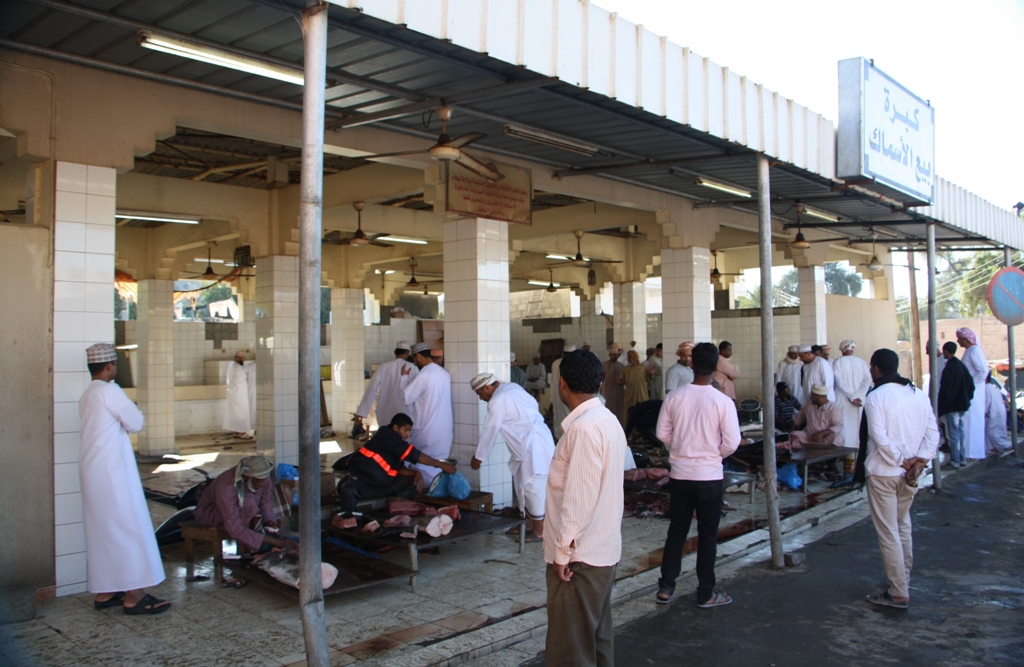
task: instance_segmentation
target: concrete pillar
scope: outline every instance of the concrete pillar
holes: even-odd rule
[[[260,450],[273,450],[276,462],[298,464],[298,257],[281,255],[261,258],[257,261],[256,292],[256,360],[258,365],[257,380],[257,445]]]
[[[444,333],[445,367],[452,377],[452,392],[455,428],[452,456],[460,462],[460,470],[469,480],[473,488],[492,493],[496,506],[510,505],[513,501],[511,474],[507,467],[508,455],[506,447],[500,441],[479,471],[470,470],[468,464],[474,454],[486,413],[486,404],[480,401],[468,383],[479,372],[492,372],[502,383],[510,380],[510,359],[508,223],[484,219],[469,219],[444,223],[445,328]]]
[[[825,292],[824,271],[823,266],[813,266],[798,267],[800,307],[800,339],[803,344],[825,344],[827,340],[827,326]]]
[[[624,349],[628,349],[631,341],[636,341],[636,349],[640,355],[641,360],[645,359],[644,353],[647,347],[646,301],[644,283],[640,282],[613,283],[613,304],[614,312],[613,321],[614,339],[623,345]]]
[[[663,329],[662,334],[665,350],[672,351],[683,341],[708,342],[712,339],[711,317],[710,249],[701,247],[669,248],[662,250]]]
[[[78,464],[80,445],[78,401],[91,380],[86,365],[86,347],[98,342],[114,343],[114,304],[112,288],[114,278],[116,173],[114,169],[58,161],[56,169],[54,248],[53,348],[55,576],[57,596],[86,592],[86,561]]]
[[[138,281],[137,326],[138,352],[135,356],[138,406],[145,416],[145,424],[138,437],[138,452],[143,455],[160,455],[175,452],[173,333],[173,281],[149,279]]]
[[[331,411],[335,433],[341,434],[351,432],[350,420],[362,396],[364,389],[364,330],[363,319],[365,299],[363,289],[336,288],[331,290],[331,322],[330,331],[332,370],[331,375]]]

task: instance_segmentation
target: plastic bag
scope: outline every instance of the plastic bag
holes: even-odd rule
[[[778,480],[793,490],[798,490],[802,488],[802,481],[795,463],[789,463],[778,469],[777,474]]]
[[[447,497],[448,495],[449,485],[448,474],[441,472],[435,476],[428,490],[427,495],[431,497]]]
[[[431,497],[447,497],[459,500],[463,500],[469,496],[471,489],[468,480],[457,471],[454,474],[440,473],[436,476],[432,483],[427,495]]]
[[[298,480],[298,472],[296,467],[292,465],[283,463],[279,463],[277,466],[277,472],[276,477],[278,481],[289,480]]]

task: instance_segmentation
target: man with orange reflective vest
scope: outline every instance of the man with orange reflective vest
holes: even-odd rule
[[[448,473],[455,473],[456,467],[449,463],[437,460],[423,453],[407,442],[412,432],[412,419],[404,413],[396,413],[389,426],[380,428],[366,444],[346,458],[349,475],[340,481],[337,488],[343,510],[354,510],[359,501],[368,498],[404,497],[409,498],[423,489],[423,481],[420,471],[405,465],[421,463],[439,468]]]

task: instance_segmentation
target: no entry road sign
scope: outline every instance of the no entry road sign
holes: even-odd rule
[[[1024,272],[1015,267],[1007,267],[998,271],[991,280],[988,289],[987,295],[989,306],[995,317],[1008,326],[1016,326],[1024,323]]]

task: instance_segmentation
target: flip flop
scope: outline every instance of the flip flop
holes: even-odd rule
[[[881,591],[883,592],[872,594],[867,596],[867,601],[873,604],[890,607],[898,609],[908,609],[909,605],[909,602],[901,602],[897,601],[886,591]]]
[[[711,608],[731,604],[732,598],[726,594],[716,591],[709,600],[703,603],[699,603],[696,605],[700,608]]]
[[[238,589],[242,588],[247,585],[248,581],[244,579],[224,578],[220,581],[223,588],[231,588]]]
[[[167,601],[159,599],[147,593],[132,607],[124,606],[124,614],[129,615],[136,615],[157,614],[165,612],[171,607],[171,603]]]
[[[531,533],[527,533],[527,534],[524,540],[525,543],[543,543],[543,538],[538,537]]]
[[[674,597],[675,589],[675,585],[664,585],[659,582],[658,589],[656,596],[656,603],[661,604],[667,604],[671,602]]]
[[[100,610],[123,605],[123,601],[125,597],[125,592],[116,592],[109,600],[101,601],[94,600],[94,607],[96,610]]]

